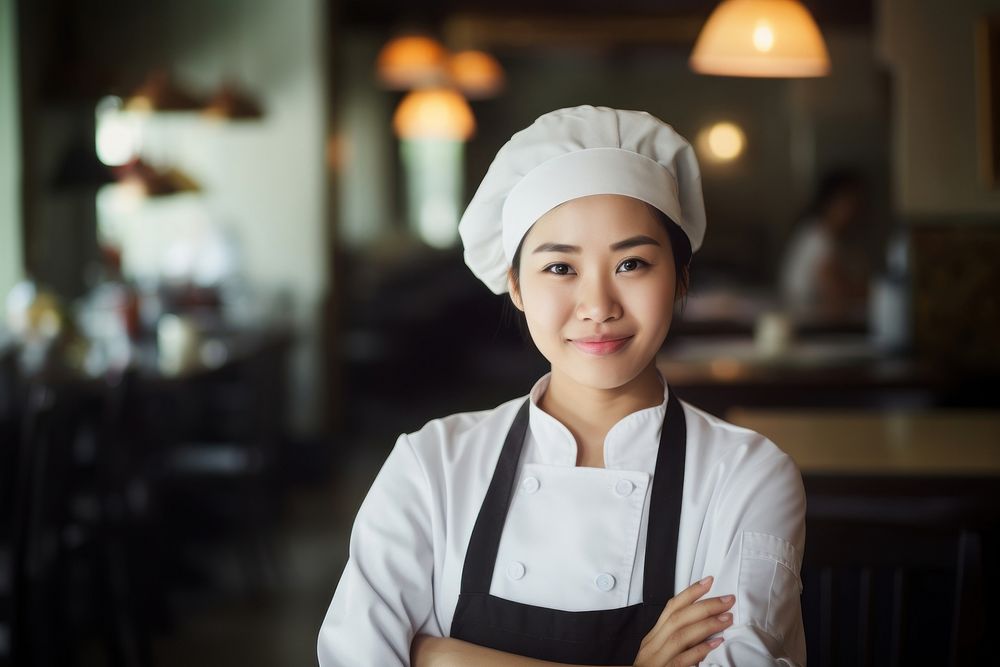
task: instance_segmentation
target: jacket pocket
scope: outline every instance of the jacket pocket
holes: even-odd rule
[[[802,589],[800,574],[801,557],[794,545],[786,540],[768,534],[744,531],[742,535],[740,566],[738,578],[736,621],[755,626],[782,641],[787,633],[794,629],[801,616],[800,596]]]

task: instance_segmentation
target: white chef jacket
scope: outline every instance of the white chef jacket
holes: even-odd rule
[[[417,432],[400,436],[361,506],[352,531],[348,561],[319,634],[318,653],[321,667],[409,665],[409,647],[416,633],[448,637],[460,590],[466,550],[506,435],[524,396],[490,410],[457,414],[431,421]],[[669,389],[664,382],[664,403],[627,415],[610,429],[604,443],[605,468],[576,467],[577,445],[569,429],[537,406],[551,376],[545,375],[530,392],[529,423],[516,481],[498,552],[490,594],[517,602],[565,610],[611,609],[641,602],[644,569],[646,536],[651,484]],[[720,635],[726,640],[709,654],[702,665],[805,665],[805,645],[800,603],[805,501],[801,476],[793,461],[764,436],[728,423],[681,401],[686,421],[686,456],[683,497],[675,570],[675,593],[710,574],[716,578],[708,597],[735,593],[734,623]]]

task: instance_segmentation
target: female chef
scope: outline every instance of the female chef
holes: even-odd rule
[[[685,294],[689,256],[701,246],[706,224],[698,165],[691,146],[669,126],[647,113],[585,106],[549,112],[512,137],[500,150],[459,224],[468,266],[494,293],[506,292],[525,317],[533,341],[552,367],[527,394],[492,409],[432,420],[415,433],[401,435],[360,508],[351,534],[349,559],[319,634],[319,664],[326,667],[417,665],[542,665],[550,663],[621,665],[805,665],[805,651],[800,602],[805,500],[800,474],[791,459],[764,437],[716,418],[680,400],[656,370],[655,358],[669,330],[675,302]]]

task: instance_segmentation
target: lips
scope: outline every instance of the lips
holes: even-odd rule
[[[619,337],[597,336],[578,338],[570,341],[577,349],[586,354],[596,356],[604,356],[612,354],[623,348],[632,338],[632,336]]]

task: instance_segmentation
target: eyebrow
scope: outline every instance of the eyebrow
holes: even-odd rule
[[[627,249],[645,245],[650,245],[661,246],[660,242],[646,235],[637,235],[612,244],[608,247],[614,251]],[[573,253],[581,253],[581,247],[572,245],[553,243],[544,243],[535,248],[532,254],[544,252]]]

